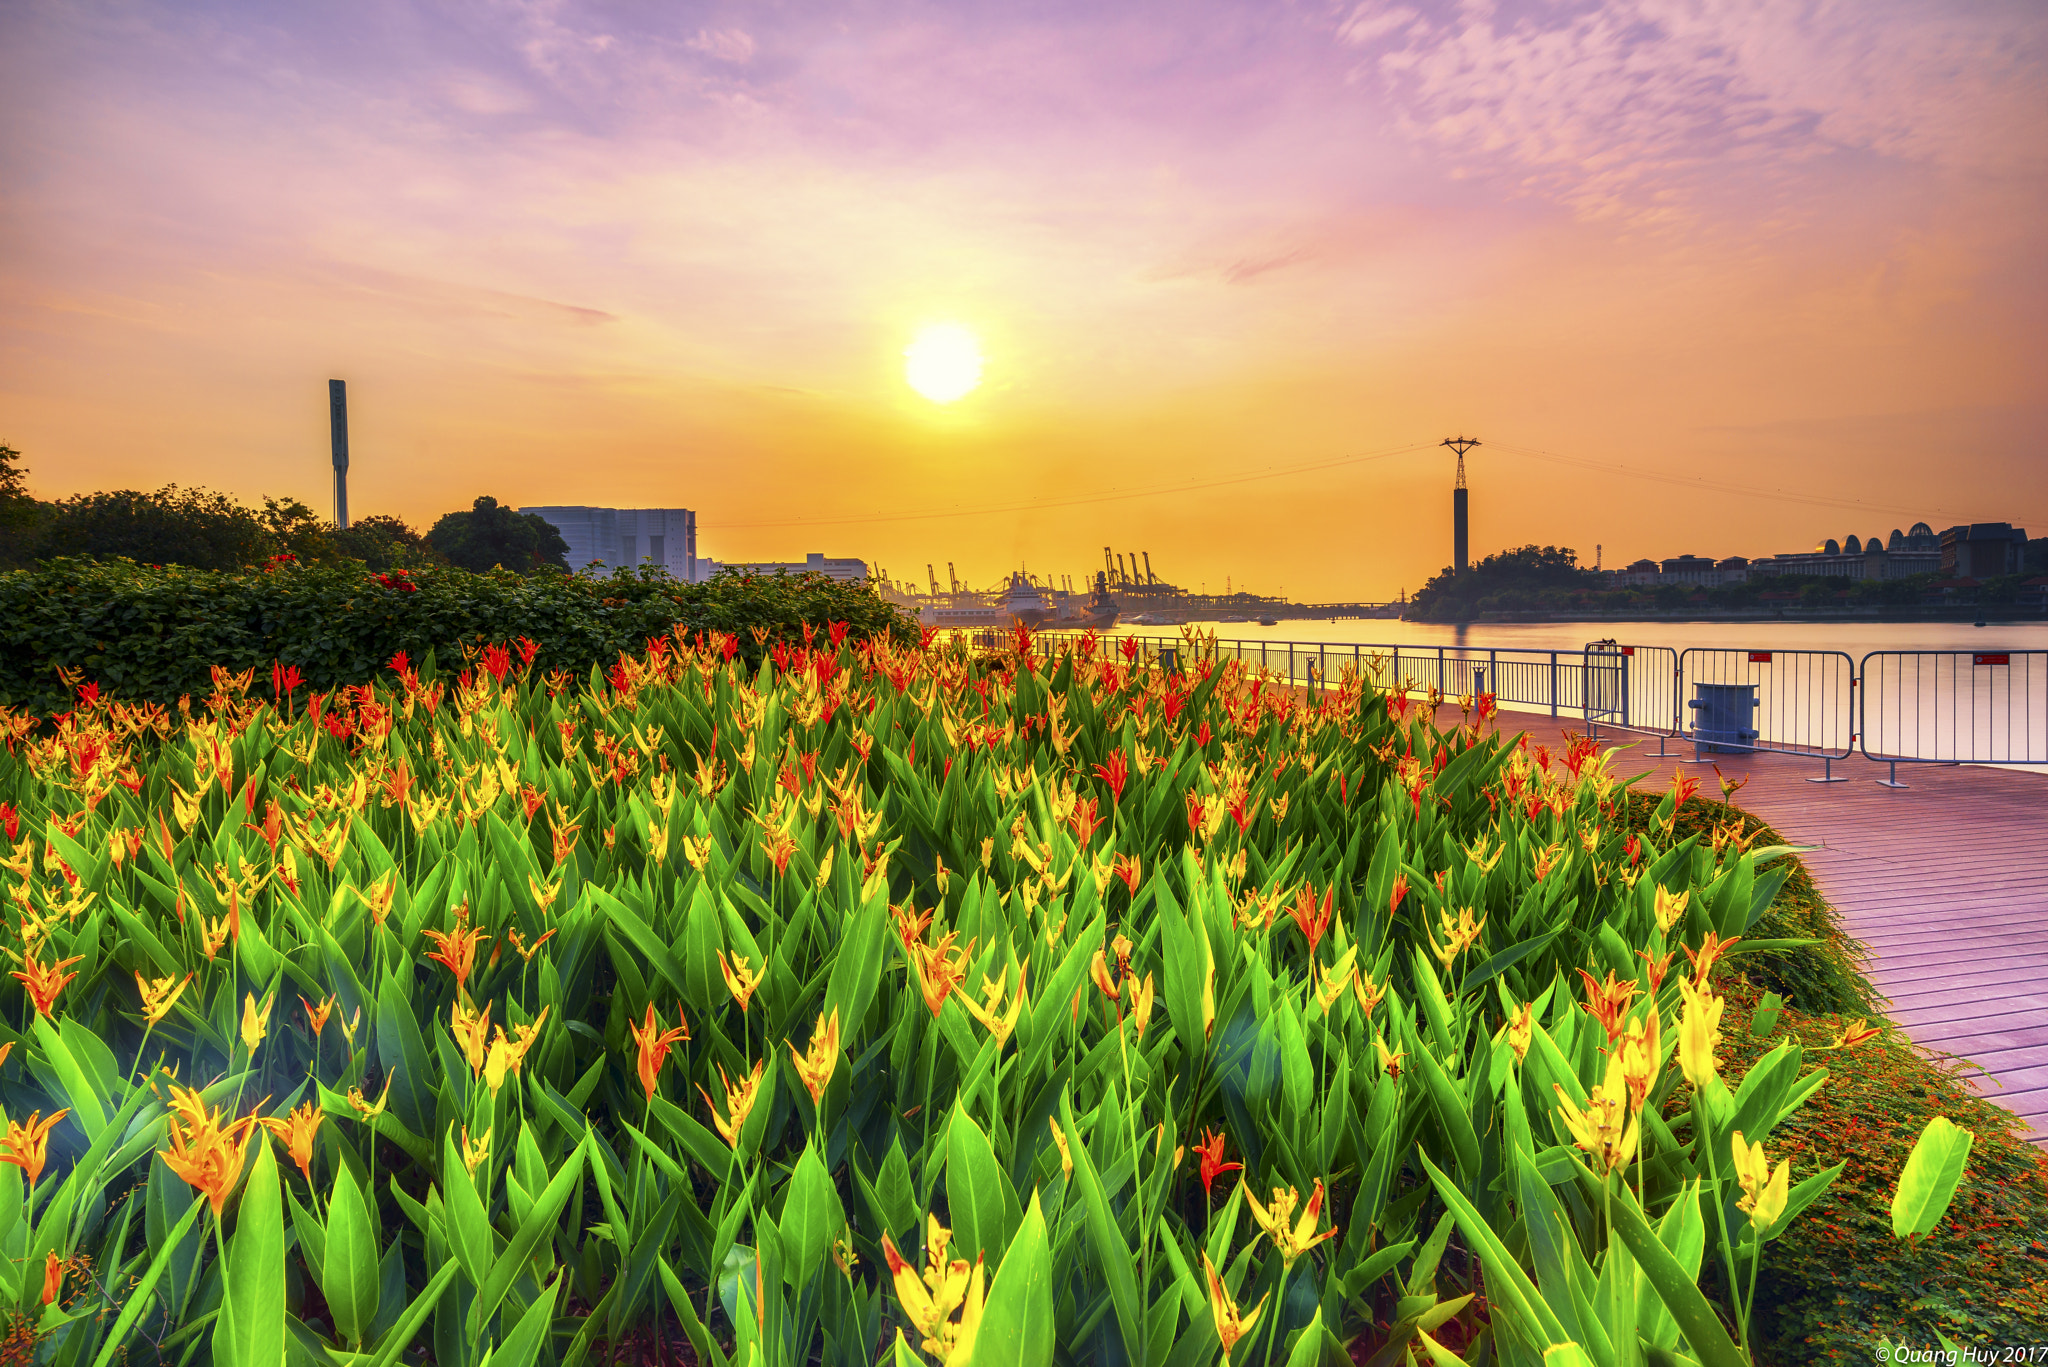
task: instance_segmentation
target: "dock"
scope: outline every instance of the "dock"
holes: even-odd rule
[[[1837,910],[1848,933],[1868,949],[1868,977],[1889,1003],[1889,1016],[1917,1045],[1975,1063],[1984,1072],[1971,1078],[1982,1093],[2028,1122],[2031,1142],[2048,1146],[2048,853],[2048,772],[1970,765],[1899,765],[1900,789],[1879,785],[1886,769],[1863,759],[1836,760],[1832,771],[1847,782],[1813,783],[1824,771],[1818,759],[1768,753],[1711,756],[1728,778],[1749,780],[1732,801],[1763,819],[1794,845],[1815,847],[1801,856],[1822,895]],[[1566,731],[1585,732],[1583,720],[1504,710],[1497,718],[1503,734],[1528,731],[1536,741],[1556,745]],[[1623,775],[1648,768],[1669,780],[1675,761],[1655,758],[1658,740],[1601,728],[1602,747],[1635,742],[1642,761],[1616,765]],[[1688,765],[1707,796],[1715,793],[1715,774],[1704,765]],[[1690,759],[1691,744],[1668,738],[1666,752]]]

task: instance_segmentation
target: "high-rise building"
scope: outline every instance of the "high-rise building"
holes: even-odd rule
[[[596,565],[600,574],[622,567],[636,568],[649,563],[663,567],[675,580],[694,581],[701,576],[697,552],[695,512],[687,509],[621,509],[574,505],[522,506],[520,513],[538,515],[557,528],[570,547],[566,558],[572,570],[580,573]]]

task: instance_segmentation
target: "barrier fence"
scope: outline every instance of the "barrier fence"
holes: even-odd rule
[[[1823,761],[1822,783],[1846,781],[1831,766],[1856,754],[1891,767],[1886,786],[1905,787],[1895,776],[1898,764],[2048,765],[2048,650],[1875,651],[1857,660],[1841,651],[1661,647],[1602,641],[1571,649],[1234,640],[1138,635],[1140,648],[1181,658],[1192,648],[1248,663],[1301,687],[1321,688],[1350,668],[1384,685],[1436,690],[1449,699],[1489,692],[1499,704],[1582,718],[1596,737],[1602,727],[1657,738],[1660,758],[1668,741],[1692,742],[1694,763],[1713,753],[1776,752]],[[983,632],[968,638],[979,646],[1011,648],[1014,634]],[[1032,639],[1049,655],[1062,635],[1042,632]]]

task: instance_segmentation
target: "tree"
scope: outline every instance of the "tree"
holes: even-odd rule
[[[25,479],[26,469],[17,465],[22,453],[13,448],[0,444],[0,568],[24,566],[33,559],[33,537],[38,510],[36,502],[28,493]]]
[[[520,571],[550,568],[566,571],[568,546],[556,528],[535,514],[522,514],[501,505],[491,496],[478,496],[470,511],[445,513],[427,533],[426,542],[456,566],[481,573],[498,566]]]
[[[50,555],[86,555],[104,558],[122,556],[148,564],[175,564],[210,570],[232,570],[258,564],[271,553],[273,537],[258,514],[215,491],[169,485],[150,494],[132,490],[101,491],[43,505],[37,537],[39,557]]]
[[[1542,598],[1592,586],[1592,572],[1579,566],[1574,549],[1531,544],[1487,556],[1460,574],[1447,567],[1414,595],[1412,615],[1422,619],[1453,620],[1469,618],[1481,609],[1482,600],[1513,594],[1518,607],[1535,607]]]
[[[395,569],[420,569],[449,564],[448,560],[420,533],[415,531],[401,519],[390,515],[373,515],[354,520],[347,529],[331,529],[327,536],[340,555],[360,561],[372,572],[384,572]]]

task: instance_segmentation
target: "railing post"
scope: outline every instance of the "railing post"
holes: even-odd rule
[[[1550,654],[1549,679],[1550,709],[1553,718],[1559,714],[1559,704],[1557,682],[1557,653],[1554,649]]]

